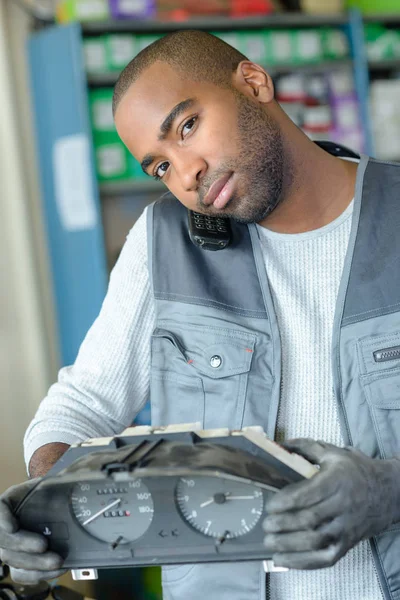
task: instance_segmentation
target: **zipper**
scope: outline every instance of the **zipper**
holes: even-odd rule
[[[400,346],[395,346],[397,347],[394,347],[378,350],[374,352],[373,353],[374,358],[375,362],[382,362],[394,360],[400,358]]]
[[[265,581],[266,587],[265,592],[266,592],[265,596],[265,600],[271,600],[270,585],[270,579],[269,574],[266,573],[265,576]]]
[[[382,598],[390,600],[392,597],[387,580],[386,579],[382,568],[378,569],[377,564],[381,565],[378,554],[377,545],[375,538],[373,537],[368,541],[371,553],[372,562],[374,571],[376,576],[379,588],[381,592]],[[383,578],[386,584],[386,585],[384,590],[382,583]]]

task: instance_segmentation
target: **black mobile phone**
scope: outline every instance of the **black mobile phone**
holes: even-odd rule
[[[223,249],[227,247],[231,241],[231,237],[232,233],[231,229],[230,220],[226,218],[208,216],[194,211],[188,210],[188,216],[189,234],[192,241],[195,245],[203,249],[215,251]]]

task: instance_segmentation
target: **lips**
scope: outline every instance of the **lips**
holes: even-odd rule
[[[204,204],[209,205],[213,204],[216,199],[219,195],[222,190],[233,174],[234,173],[230,172],[225,175],[213,183],[204,199]]]

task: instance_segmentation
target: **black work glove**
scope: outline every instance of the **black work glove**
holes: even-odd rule
[[[10,566],[10,575],[15,582],[25,584],[35,584],[42,580],[53,579],[67,571],[60,569],[63,561],[62,557],[53,552],[47,551],[48,541],[45,536],[19,529],[18,522],[13,513],[20,500],[37,484],[38,480],[34,479],[9,488],[0,498],[0,560]]]
[[[263,543],[271,554],[275,565],[297,569],[316,569],[332,566],[350,549],[362,540],[377,534],[400,519],[400,459],[383,460],[373,459],[350,447],[340,448],[328,443],[306,439],[296,439],[284,444],[285,448],[303,456],[311,462],[320,465],[320,471],[310,479],[289,485],[278,492],[267,503],[265,509],[268,516],[262,524],[266,535]]]

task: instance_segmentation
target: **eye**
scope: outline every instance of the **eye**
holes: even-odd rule
[[[169,165],[169,163],[165,161],[157,166],[154,175],[155,179],[158,180],[162,179],[166,172],[167,172]]]
[[[196,116],[195,116],[186,121],[186,122],[182,128],[181,132],[182,136],[182,138],[186,137],[186,136],[193,128],[196,122],[198,117]],[[183,134],[187,133],[186,134],[186,135]]]

